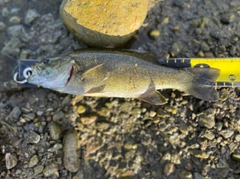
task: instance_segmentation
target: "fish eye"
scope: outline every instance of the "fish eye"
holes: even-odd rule
[[[50,61],[50,59],[46,58],[43,62],[44,64],[48,64]]]

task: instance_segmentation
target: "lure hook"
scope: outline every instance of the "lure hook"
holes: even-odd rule
[[[26,80],[19,81],[18,78],[18,73],[15,73],[13,77],[14,81],[20,84],[22,84],[27,83],[27,79],[30,75],[31,77],[31,72],[32,72],[30,67],[26,68],[25,68],[23,72],[23,76],[25,79]]]

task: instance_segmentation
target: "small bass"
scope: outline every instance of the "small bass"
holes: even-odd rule
[[[201,99],[209,101],[215,101],[217,98],[217,91],[213,88],[215,80],[218,78],[220,72],[218,69],[208,68],[196,68],[176,69],[163,66],[153,61],[151,56],[146,53],[142,53],[134,51],[122,50],[116,50],[104,49],[100,50],[92,49],[84,49],[54,58],[48,58],[32,66],[32,73],[27,80],[30,83],[61,92],[77,95],[88,96],[109,97],[132,98],[136,98],[157,105],[164,104],[167,100],[156,90],[161,89],[173,88],[187,93]]]

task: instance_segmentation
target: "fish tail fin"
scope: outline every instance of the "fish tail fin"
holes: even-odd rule
[[[219,76],[220,74],[220,70],[215,68],[187,68],[186,70],[192,74],[192,81],[186,85],[184,91],[188,93],[189,94],[201,99],[208,101],[215,101],[218,99],[218,95],[216,90],[214,89],[214,85],[216,80]]]

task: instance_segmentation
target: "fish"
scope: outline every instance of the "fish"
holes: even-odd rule
[[[31,74],[28,78],[26,82],[40,86],[44,88],[48,88],[63,93],[85,96],[102,97],[133,98],[137,98],[143,101],[156,105],[160,105],[165,104],[168,100],[158,91],[162,89],[176,89],[206,101],[215,101],[219,98],[217,92],[214,88],[214,83],[220,73],[220,69],[210,68],[172,68],[161,65],[153,56],[148,53],[130,50],[98,49],[82,49],[57,57],[47,58],[33,65]]]

